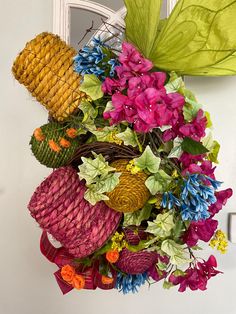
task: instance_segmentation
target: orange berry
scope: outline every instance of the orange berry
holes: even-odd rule
[[[73,278],[72,281],[72,283],[73,287],[77,289],[78,290],[80,290],[84,288],[85,284],[85,280],[83,276],[81,275],[76,274]]]
[[[69,148],[71,145],[70,141],[66,140],[65,138],[61,138],[59,143],[61,147],[65,148]]]
[[[111,250],[107,252],[106,255],[106,259],[111,263],[115,263],[117,262],[119,258],[119,254],[118,250]]]
[[[69,138],[73,138],[77,137],[78,133],[76,129],[74,128],[70,128],[66,130],[66,133]]]
[[[66,281],[68,283],[72,284],[73,279],[75,275],[75,270],[72,266],[68,265],[66,265],[62,267],[61,271],[61,275],[64,281]]]
[[[44,136],[41,128],[36,128],[34,132],[34,136],[36,140],[40,142],[44,140],[45,138],[45,136]]]
[[[60,152],[61,149],[57,143],[53,140],[49,140],[48,143],[48,144],[52,151],[53,150],[54,152],[58,152],[56,153]]]
[[[113,283],[114,279],[107,276],[102,275],[102,279],[101,280],[103,284],[108,285]]]

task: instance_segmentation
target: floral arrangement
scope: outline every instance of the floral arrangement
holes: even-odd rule
[[[161,0],[150,0],[148,6],[141,0],[125,0],[127,10],[125,30],[95,37],[77,53],[57,36],[47,33],[40,34],[30,42],[17,58],[13,66],[13,74],[49,111],[49,122],[34,130],[30,143],[33,154],[41,164],[54,169],[35,191],[28,206],[32,216],[43,230],[40,246],[42,253],[59,268],[55,275],[63,294],[75,289],[117,289],[123,293],[136,292],[141,285],[163,281],[163,287],[168,289],[176,285],[181,293],[188,288],[192,290],[205,290],[209,279],[221,273],[217,268],[216,258],[212,255],[206,260],[196,257],[204,242],[223,253],[227,252],[227,237],[220,228],[216,216],[232,195],[231,188],[223,190],[214,173],[218,162],[219,143],[213,138],[210,114],[203,109],[192,92],[186,88],[182,75],[224,75],[235,74],[235,41],[230,31],[217,34],[214,29],[221,30],[223,20],[229,20],[236,12],[236,1],[225,1],[229,4],[195,1],[180,0],[167,20],[159,20]],[[48,234],[61,243],[61,248],[55,248],[49,239]],[[120,33],[124,33],[125,38],[121,38]],[[228,46],[224,51],[219,48]]]

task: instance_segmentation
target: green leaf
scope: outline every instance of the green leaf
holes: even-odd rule
[[[162,0],[148,0],[148,6],[146,1],[140,0],[124,0],[127,10],[127,14],[125,18],[126,28],[126,40],[134,44],[146,58],[148,58],[155,44],[159,29],[159,20]]]
[[[181,276],[185,276],[186,274],[186,273],[179,269],[176,269],[173,273],[173,275],[177,277]]]
[[[145,170],[146,169],[151,173],[156,173],[158,172],[161,160],[159,157],[155,156],[150,147],[151,146],[147,146],[145,149],[145,150],[142,155],[138,158],[135,159],[135,165],[137,165],[141,170]]]
[[[158,269],[162,271],[166,270],[168,266],[167,264],[160,262],[158,262],[157,265]]]
[[[168,156],[168,158],[180,158],[183,153],[182,146],[183,139],[182,139],[178,137],[176,137],[173,142],[173,147]]]
[[[116,136],[117,128],[116,126],[111,126],[109,127],[105,127],[100,130],[92,130],[91,133],[95,135],[97,139],[97,141],[107,142],[111,142],[112,136],[112,134],[115,134]]]
[[[128,127],[127,127],[125,131],[118,134],[115,136],[117,137],[123,141],[124,145],[129,145],[133,147],[139,146],[138,145],[137,141],[137,137],[135,133],[135,132]]]
[[[92,132],[92,131],[96,130],[95,122],[94,121],[98,114],[98,110],[94,108],[92,104],[88,102],[82,102],[81,104],[80,102],[79,108],[83,113],[84,116],[82,121],[82,125],[88,130]]]
[[[96,75],[92,74],[85,74],[83,78],[84,79],[83,82],[80,86],[80,90],[83,92],[84,92],[92,98],[92,100],[96,100],[102,98],[104,94],[101,89],[102,83],[97,77]]]
[[[172,228],[173,230],[174,225],[173,214],[169,212],[162,214],[158,214],[156,218],[153,222],[148,221],[148,226],[146,230],[146,232],[150,233],[160,238],[164,238],[169,236],[171,233]]]
[[[125,213],[124,215],[124,219],[123,226],[127,227],[133,225],[140,226],[142,222],[142,221],[147,220],[149,219],[151,214],[152,208],[153,207],[149,204],[147,204],[140,210],[136,211],[133,213]]]
[[[203,145],[207,148],[209,152],[208,157],[209,160],[215,163],[218,163],[218,154],[220,150],[220,145],[217,141],[213,139],[212,132],[208,132],[210,133],[202,140]]]
[[[184,245],[179,244],[174,241],[170,239],[168,239],[163,241],[161,246],[161,250],[165,253],[170,257],[170,262],[174,265],[181,265],[192,261],[190,259],[186,257],[186,253],[184,249]]]
[[[160,170],[155,174],[153,175],[148,177],[145,182],[145,184],[148,189],[152,195],[155,195],[159,192],[165,192],[168,186],[172,180],[172,177],[171,177],[162,170]]]
[[[154,63],[156,67],[167,72],[174,71],[182,75],[198,75],[205,76],[236,75],[236,34],[235,29],[236,1],[230,0],[221,1],[217,0],[205,1],[207,0],[179,0],[161,31],[158,37],[158,46],[153,48],[152,52],[149,57]]]
[[[104,175],[97,179],[96,184],[94,187],[94,188],[98,193],[102,193],[111,192],[119,183],[119,178],[121,174],[122,173],[111,173]]]
[[[205,127],[209,128],[212,128],[213,124],[211,118],[211,116],[209,112],[205,111],[205,115],[207,119],[207,126]]]
[[[87,190],[84,195],[84,199],[88,201],[90,204],[94,205],[98,202],[100,201],[109,200],[108,196],[105,195],[101,193],[98,193],[98,192],[91,189],[87,189]]]
[[[200,246],[196,245],[196,246],[190,248],[193,250],[203,250]]]
[[[195,141],[188,137],[185,137],[183,141],[181,146],[183,151],[193,155],[198,155],[203,154],[208,152],[208,149],[205,147],[199,142]]]
[[[193,120],[196,117],[199,110],[200,109],[202,108],[202,105],[191,99],[187,97],[185,97],[185,102],[186,102],[183,108],[183,113],[185,121],[189,122]]]
[[[170,80],[165,86],[165,90],[166,88],[167,93],[171,93],[178,92],[182,87],[183,89],[185,85],[184,84],[182,77],[178,77],[172,81]]]
[[[114,171],[116,169],[114,168],[109,166],[108,162],[106,162],[104,156],[103,158],[102,154],[96,155],[98,154],[93,153],[95,158],[93,158],[95,159],[82,157],[81,159],[83,163],[79,167],[79,172],[78,174],[80,178],[80,180],[84,179],[86,180],[86,184],[89,185],[95,182],[96,182],[96,177],[102,175],[107,175],[110,171]]]
[[[166,280],[163,282],[163,288],[168,290],[173,287],[175,286],[170,282]]]

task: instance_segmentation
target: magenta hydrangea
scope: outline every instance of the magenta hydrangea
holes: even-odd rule
[[[166,90],[164,86],[166,79],[166,74],[162,72],[149,72],[153,66],[151,62],[143,57],[136,49],[135,47],[128,43],[123,43],[122,48],[122,52],[119,57],[119,61],[121,65],[116,67],[117,79],[106,78],[102,86],[103,92],[112,95],[112,101],[113,109],[109,111],[104,112],[104,118],[109,119],[111,125],[125,121],[133,125],[135,131],[139,132],[146,133],[157,127],[161,127],[167,125],[173,126],[177,123],[179,116],[185,102],[183,96],[177,93],[173,93],[167,94]]]

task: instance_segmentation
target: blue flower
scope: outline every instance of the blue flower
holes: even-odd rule
[[[173,209],[174,205],[179,206],[181,206],[181,203],[179,199],[174,196],[172,192],[165,192],[163,195],[161,206],[165,208],[172,209]]]
[[[204,220],[210,217],[210,213],[209,213],[208,209],[210,205],[216,203],[215,190],[219,188],[221,184],[221,182],[215,180],[207,176],[199,174],[190,174],[187,179],[184,179],[184,183],[182,187],[182,191],[180,197],[182,205],[181,206],[181,214],[183,220],[188,220],[195,221]],[[207,180],[210,185],[206,185]]]
[[[187,178],[183,180],[184,182],[181,188],[180,198],[175,197],[172,192],[166,192],[163,194],[161,206],[164,208],[173,209],[175,205],[180,208],[182,218],[185,222],[186,220],[195,221],[204,220],[210,217],[210,214],[208,210],[209,206],[217,201],[215,195],[215,190],[219,188],[222,183],[207,176],[200,174],[189,174]]]
[[[138,292],[138,288],[143,285],[147,281],[148,277],[147,273],[133,275],[129,274],[125,275],[127,274],[118,273],[117,275],[116,286],[115,288],[120,290],[121,291],[125,294],[129,293],[130,292],[134,293]]]
[[[110,58],[105,52],[107,48],[108,51],[109,47],[103,43],[99,36],[98,38],[93,38],[91,46],[84,46],[74,58],[74,67],[75,71],[83,76],[86,74],[94,74],[103,80],[104,80],[107,73],[112,77],[115,75],[115,67],[120,63],[114,58]],[[106,47],[106,49],[102,48]]]

